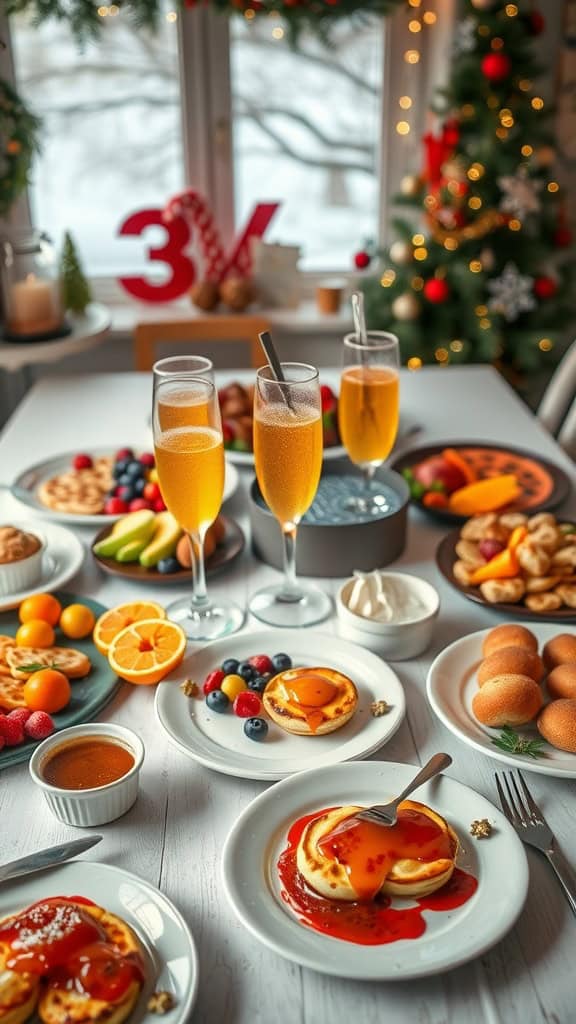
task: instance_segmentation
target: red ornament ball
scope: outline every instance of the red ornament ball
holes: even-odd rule
[[[554,237],[554,244],[559,248],[565,248],[571,246],[573,239],[573,235],[571,230],[566,227],[561,227],[556,230]]]
[[[442,304],[447,301],[450,295],[450,289],[446,281],[440,278],[432,278],[426,282],[423,289],[424,295],[429,302],[436,304]]]
[[[547,276],[542,276],[535,279],[533,287],[534,293],[539,299],[543,300],[551,298],[557,293],[558,285],[555,279]]]
[[[545,29],[545,19],[539,11],[535,10],[528,14],[526,18],[527,28],[530,35],[535,37],[541,35]]]
[[[487,54],[482,60],[481,65],[482,74],[491,82],[498,83],[509,77],[512,70],[512,61],[505,53],[499,52]]]
[[[360,251],[354,254],[354,264],[357,270],[361,270],[365,269],[370,265],[371,259],[370,255],[365,251]]]

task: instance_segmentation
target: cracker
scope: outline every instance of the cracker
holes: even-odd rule
[[[90,659],[83,652],[70,648],[53,647],[47,648],[16,647],[7,649],[6,657],[12,676],[17,679],[27,679],[31,671],[23,671],[23,667],[30,665],[39,665],[56,668],[72,679],[81,678],[87,675],[91,667]]]

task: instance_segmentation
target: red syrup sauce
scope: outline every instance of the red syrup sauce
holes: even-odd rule
[[[456,867],[450,880],[440,889],[428,896],[410,899],[417,906],[402,908],[391,907],[391,897],[379,893],[369,902],[326,899],[309,888],[296,865],[297,847],[306,825],[334,809],[327,808],[299,818],[289,829],[287,846],[280,856],[277,867],[282,886],[282,898],[298,916],[301,922],[316,931],[342,940],[365,945],[381,945],[404,939],[416,939],[426,931],[426,922],[422,915],[423,910],[446,911],[462,906],[477,891],[478,879]],[[426,833],[426,842],[436,841],[432,834]],[[347,832],[342,832],[335,839],[346,837]],[[327,836],[328,843],[336,841]]]
[[[56,897],[44,900],[32,905],[0,926],[0,940],[9,944],[12,953],[6,961],[7,968],[17,972],[36,974],[47,979],[51,987],[71,990],[110,1002],[120,1000],[134,980],[142,981],[144,976],[140,958],[134,954],[124,955],[112,944],[107,942],[106,931],[83,907],[73,905],[95,906],[91,901],[82,897]]]

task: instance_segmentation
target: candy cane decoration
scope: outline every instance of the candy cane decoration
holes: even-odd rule
[[[254,209],[246,226],[234,243],[231,253],[227,256],[222,244],[220,234],[205,199],[195,190],[186,190],[174,196],[167,204],[163,214],[163,219],[168,222],[180,216],[184,217],[191,227],[197,228],[199,232],[201,252],[205,263],[205,279],[219,284],[226,276],[235,274],[241,277],[246,277],[250,275],[252,267],[250,240],[255,237],[262,238],[279,205],[277,202],[257,204]]]

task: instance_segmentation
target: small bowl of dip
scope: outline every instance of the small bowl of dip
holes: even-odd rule
[[[344,637],[362,645],[384,658],[391,660],[404,660],[418,656],[429,646],[440,605],[439,594],[433,586],[422,578],[407,573],[375,570],[369,573],[356,573],[339,588],[336,601],[340,632]]]
[[[135,802],[138,794],[139,774],[144,758],[144,746],[139,737],[128,728],[110,723],[89,723],[68,728],[53,734],[36,748],[30,761],[30,773],[35,784],[42,790],[51,810],[60,821],[73,826],[86,827],[100,825],[117,819],[129,810]]]

